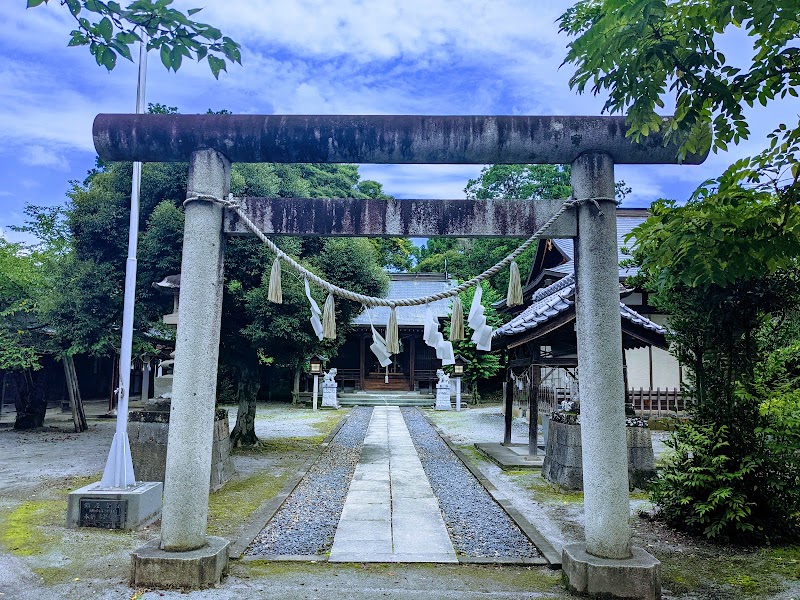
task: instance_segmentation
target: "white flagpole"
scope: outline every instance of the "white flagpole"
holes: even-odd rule
[[[127,430],[134,312],[137,265],[137,248],[139,224],[139,209],[142,162],[133,162],[133,170],[129,230],[128,251],[126,266],[120,360],[116,431],[101,482],[101,488],[120,488],[132,486],[136,483],[134,473]],[[145,96],[147,61],[146,33],[142,32],[142,40],[140,45],[136,109],[136,114],[145,113]]]

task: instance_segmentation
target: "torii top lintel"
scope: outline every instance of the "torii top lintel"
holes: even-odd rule
[[[95,119],[93,129],[94,144],[101,159],[108,161],[186,162],[196,150],[214,148],[233,162],[421,164],[568,164],[586,152],[609,154],[616,164],[677,164],[678,147],[673,143],[665,145],[662,133],[652,133],[639,144],[625,136],[628,128],[623,117],[575,116],[511,116],[273,115],[220,115],[100,114]],[[687,155],[683,164],[701,164],[708,153]]]

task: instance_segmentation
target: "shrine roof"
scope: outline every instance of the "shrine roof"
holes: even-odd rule
[[[531,299],[531,303],[525,310],[505,324],[495,330],[493,337],[493,341],[535,332],[537,328],[543,328],[556,317],[570,311],[574,312],[575,294],[575,279],[574,272],[550,285],[535,292]],[[623,320],[662,336],[667,334],[666,329],[628,307],[620,301],[620,315]]]
[[[617,209],[617,239],[618,257],[619,263],[631,257],[622,252],[623,247],[630,247],[632,243],[626,243],[625,238],[634,228],[646,221],[648,214],[646,210]],[[566,258],[567,262],[546,270],[550,273],[567,275],[574,272],[574,245],[572,239],[552,239],[553,243]],[[619,272],[620,280],[635,275],[639,270],[635,267],[625,267],[619,266]]]
[[[457,282],[444,273],[391,273],[390,278],[389,289],[384,297],[388,299],[402,299],[426,296],[449,290],[456,286]],[[371,321],[376,327],[384,327],[388,320],[390,311],[389,307],[371,307],[361,313],[353,319],[352,324],[356,325],[369,326]],[[396,307],[396,315],[399,327],[417,326],[422,327],[426,309],[425,305],[410,307]],[[444,299],[429,304],[437,318],[445,318],[450,315],[451,307],[451,299]]]

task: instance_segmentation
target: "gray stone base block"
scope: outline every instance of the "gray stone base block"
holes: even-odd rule
[[[581,425],[563,423],[549,420],[545,446],[545,457],[542,469],[543,476],[549,481],[569,490],[583,490]],[[626,427],[626,432],[628,451],[628,467],[629,489],[642,488],[656,475],[650,429],[640,427]]]
[[[154,539],[132,553],[131,585],[135,587],[143,587],[159,589],[179,588],[186,589],[199,589],[211,587],[219,583],[227,569],[229,541],[224,538],[209,536],[205,547],[185,552],[170,552],[160,549],[160,539]]]
[[[437,384],[435,410],[451,410],[451,389],[450,385]]]
[[[661,562],[641,548],[632,546],[632,558],[619,560],[600,558],[587,553],[584,543],[574,543],[563,546],[562,567],[569,590],[592,597],[646,600],[659,600],[661,596]]]
[[[129,488],[103,488],[98,481],[71,492],[68,497],[67,527],[82,527],[82,526],[130,530],[146,526],[156,521],[161,515],[163,484],[159,482],[142,482]]]
[[[170,419],[169,404],[161,404],[158,410],[132,411],[129,417],[128,432],[134,471],[137,477],[151,481],[164,481],[166,466],[166,454]],[[210,491],[216,491],[232,478],[235,472],[232,456],[227,410],[216,409],[212,447],[212,465],[210,483]]]

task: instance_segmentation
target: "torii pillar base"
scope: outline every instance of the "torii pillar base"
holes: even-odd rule
[[[230,543],[227,539],[211,536],[206,536],[207,544],[199,549],[181,552],[171,552],[160,549],[160,539],[155,539],[135,550],[132,554],[131,586],[159,589],[179,588],[184,589],[205,589],[219,584],[227,569]]]
[[[661,562],[641,548],[635,546],[631,548],[632,556],[626,559],[610,559],[597,557],[588,553],[584,543],[574,543],[563,546],[562,569],[570,591],[594,597],[645,600],[661,600]]]

